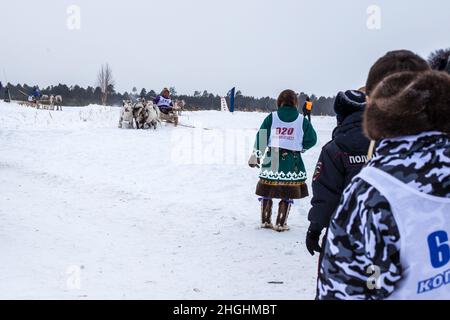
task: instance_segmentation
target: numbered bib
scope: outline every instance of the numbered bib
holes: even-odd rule
[[[304,117],[299,114],[298,118],[293,122],[285,122],[280,119],[277,112],[273,112],[272,115],[273,120],[272,125],[269,142],[269,147],[280,148],[293,151],[303,151],[303,138],[304,134],[303,129],[303,123]]]
[[[157,104],[158,107],[170,107],[172,102],[172,100],[171,99],[167,99],[161,96]]]
[[[450,299],[450,245],[449,241],[450,227],[450,199],[436,197],[423,193],[380,170],[372,167],[367,167],[360,173],[359,177],[375,187],[388,201],[400,233],[400,241],[401,245],[400,254],[401,263],[403,268],[403,278],[390,299],[426,300],[437,299]]]

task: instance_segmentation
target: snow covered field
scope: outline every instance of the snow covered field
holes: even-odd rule
[[[61,112],[35,110],[0,102],[0,248],[2,259],[0,266],[0,298],[26,299],[314,299],[315,290],[316,259],[309,256],[304,245],[310,198],[297,202],[290,216],[291,231],[283,234],[259,229],[260,209],[254,192],[258,177],[258,171],[247,167],[246,163],[256,130],[266,115],[257,113],[225,114],[213,111],[185,113],[180,122],[209,130],[164,125],[156,131],[121,130],[117,128],[120,109],[106,107],[66,108]],[[322,146],[329,140],[335,121],[332,117],[314,118],[314,124],[319,135],[319,145],[304,155],[310,178]]]

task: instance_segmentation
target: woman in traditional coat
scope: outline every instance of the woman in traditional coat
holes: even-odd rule
[[[269,228],[281,232],[289,230],[287,223],[289,213],[293,200],[305,198],[309,195],[306,183],[307,175],[301,154],[314,146],[317,142],[317,135],[311,124],[298,110],[298,96],[293,90],[285,90],[280,95],[277,101],[278,111],[271,113],[264,121],[257,135],[254,151],[249,161],[250,167],[261,167],[260,179],[257,186],[256,193],[260,198],[261,204],[261,210],[262,228]],[[273,204],[273,199],[280,199],[276,223],[274,227],[271,219]]]

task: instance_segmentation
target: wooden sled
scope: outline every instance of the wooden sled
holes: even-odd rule
[[[174,124],[175,127],[178,126],[179,120],[178,112],[174,111],[167,114],[166,114],[162,112],[160,114],[160,120],[167,123],[171,123]]]

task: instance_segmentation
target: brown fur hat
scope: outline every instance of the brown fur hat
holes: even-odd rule
[[[370,139],[375,140],[413,135],[428,131],[439,131],[445,133],[450,133],[450,76],[444,72],[433,71],[425,72],[405,72],[394,74],[386,78],[375,88],[365,111],[364,120],[364,128],[366,136]]]
[[[389,52],[378,60],[371,68],[368,77],[366,84],[366,93],[369,97],[377,85],[385,78],[393,74],[400,72],[419,72],[426,71],[431,69],[427,62],[422,58],[413,52],[406,50],[398,50]]]

